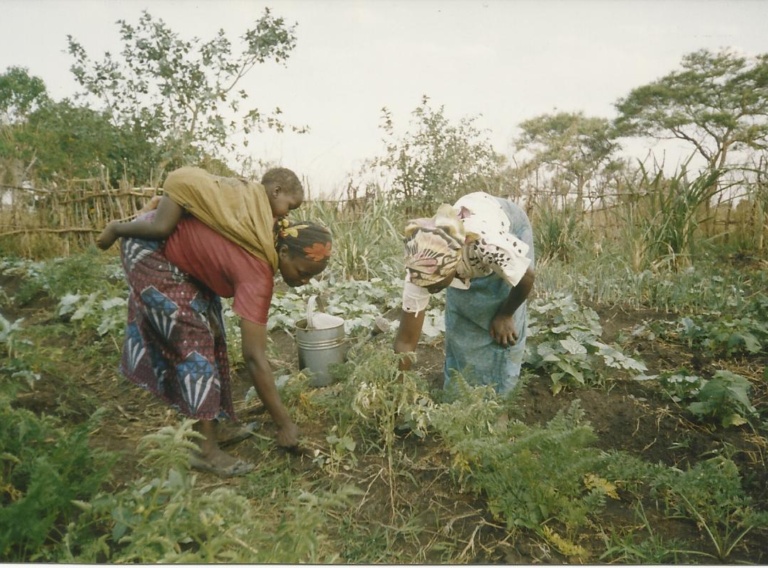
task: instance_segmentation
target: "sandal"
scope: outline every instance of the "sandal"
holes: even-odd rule
[[[255,468],[254,464],[242,460],[238,460],[228,467],[218,466],[203,459],[198,455],[190,454],[190,468],[203,472],[212,473],[223,478],[228,478],[242,476],[250,472]]]
[[[230,437],[219,442],[219,447],[224,448],[234,445],[249,438],[254,435],[254,433],[260,429],[261,425],[259,422],[251,422],[235,430]]]

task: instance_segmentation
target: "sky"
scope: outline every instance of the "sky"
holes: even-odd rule
[[[312,195],[340,195],[348,177],[370,159],[383,154],[382,107],[390,109],[398,134],[407,132],[412,113],[425,95],[453,121],[473,117],[497,151],[511,158],[520,122],[552,112],[582,112],[588,116],[615,118],[614,103],[634,89],[675,71],[684,55],[702,49],[731,48],[748,55],[768,52],[768,0],[271,0],[0,0],[0,74],[10,66],[20,66],[44,80],[54,99],[73,96],[79,89],[69,69],[73,59],[66,53],[67,35],[73,36],[94,60],[120,49],[117,19],[136,24],[144,9],[185,38],[211,39],[221,29],[234,41],[270,7],[273,15],[296,25],[297,45],[284,66],[271,63],[255,67],[241,83],[263,111],[279,106],[287,123],[310,126],[309,134],[265,134],[254,139],[249,146],[255,157],[293,169],[309,182]],[[629,152],[648,152],[637,145]]]

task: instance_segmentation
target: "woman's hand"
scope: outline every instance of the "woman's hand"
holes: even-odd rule
[[[516,344],[518,337],[518,333],[515,326],[513,315],[497,314],[492,320],[490,328],[490,334],[495,342],[504,347],[508,347]]]
[[[278,393],[266,353],[267,339],[267,332],[266,325],[257,324],[241,318],[241,330],[243,357],[247,370],[260,399],[270,414],[277,427],[276,439],[279,446],[286,448],[292,448],[298,446],[298,429],[284,406]]]
[[[425,309],[415,314],[407,312],[404,309],[401,313],[400,324],[397,331],[394,343],[394,353],[411,353],[416,350],[423,326],[425,315]],[[412,361],[409,355],[400,359],[399,371],[405,371],[411,369]]]
[[[511,288],[508,297],[500,307],[491,323],[489,332],[492,338],[495,342],[504,347],[512,346],[516,344],[519,336],[513,318],[515,312],[523,303],[528,297],[532,291],[535,279],[535,273],[529,267],[517,285]]]
[[[279,427],[276,435],[277,445],[286,448],[295,448],[298,444],[298,437],[299,431],[297,426],[291,420],[286,424]]]

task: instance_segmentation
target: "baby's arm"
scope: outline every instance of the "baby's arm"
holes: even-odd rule
[[[120,222],[116,221],[110,222],[97,239],[97,246],[103,250],[107,249],[119,238],[124,237],[154,240],[161,240],[168,237],[174,230],[184,211],[182,207],[166,196],[162,196],[158,204],[155,216],[151,221],[139,220],[128,222]]]

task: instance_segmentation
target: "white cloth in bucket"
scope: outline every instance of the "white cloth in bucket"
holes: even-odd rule
[[[314,295],[309,298],[307,305],[306,326],[307,329],[328,329],[336,327],[343,324],[344,322],[343,318],[320,312],[315,312],[317,296]]]

